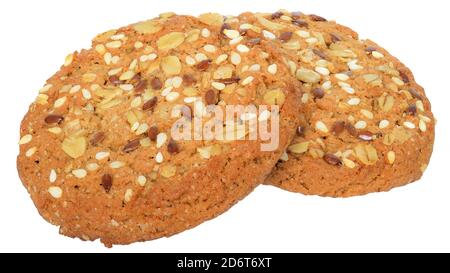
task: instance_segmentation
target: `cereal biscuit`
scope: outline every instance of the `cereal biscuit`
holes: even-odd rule
[[[359,40],[357,32],[316,15],[307,15],[297,12],[280,11],[272,14],[260,14],[244,13],[234,20],[233,26],[238,27],[249,36],[274,41],[291,55],[286,61],[289,65],[292,73],[303,85],[305,92],[302,97],[302,121],[295,138],[266,182],[294,192],[336,197],[344,197],[388,190],[418,180],[422,175],[429,161],[433,146],[435,121],[432,114],[430,104],[422,88],[415,81],[411,72],[407,67],[381,47],[369,40]]]
[[[288,68],[281,60],[280,51],[270,42],[253,40],[227,28],[223,23],[223,17],[217,14],[204,14],[197,18],[168,13],[154,19],[103,33],[95,38],[91,49],[68,55],[62,68],[47,81],[22,121],[20,132],[20,153],[17,159],[19,175],[41,215],[52,224],[60,226],[60,234],[87,240],[99,239],[107,246],[149,240],[172,235],[195,226],[222,213],[248,194],[268,175],[282,153],[295,135],[295,129],[299,122],[298,101],[299,84],[291,78]],[[281,110],[266,113],[262,121],[279,117],[279,147],[274,151],[262,153],[260,145],[264,141],[223,139],[215,140],[173,140],[170,129],[176,119],[184,119],[188,124],[209,119],[203,108],[210,104],[222,106],[234,104],[262,106],[277,104]],[[245,137],[249,132],[237,123],[234,132],[238,139]],[[268,73],[268,66],[278,69],[276,73]],[[177,103],[188,107],[178,108]]]

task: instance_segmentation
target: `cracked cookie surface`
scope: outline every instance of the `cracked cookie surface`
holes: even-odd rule
[[[93,39],[92,48],[68,55],[61,69],[47,81],[21,123],[20,153],[17,159],[19,175],[40,213],[46,220],[60,227],[60,233],[85,240],[100,239],[105,245],[124,244],[169,236],[197,225],[220,214],[245,196],[267,176],[294,135],[299,119],[298,108],[299,84],[292,80],[277,48],[270,42],[253,40],[225,26],[223,16],[216,14],[203,14],[198,18],[167,13],[158,18],[102,33]],[[280,120],[279,148],[271,152],[261,152],[259,140],[237,140],[249,134],[238,121],[233,132],[235,139],[178,141],[172,138],[170,129],[176,120],[183,118],[189,123],[209,119],[204,107],[213,104],[223,107],[227,105],[279,105],[280,111],[265,113],[265,120],[278,116]]]

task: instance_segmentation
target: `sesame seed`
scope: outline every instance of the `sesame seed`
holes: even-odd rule
[[[65,95],[64,97],[58,98],[54,103],[54,108],[58,108],[62,106],[66,102],[67,98]]]
[[[351,87],[351,85],[350,84],[345,82],[339,81],[338,84],[340,87]]]
[[[30,157],[37,151],[37,147],[32,147],[26,151],[25,155],[26,157]]]
[[[102,44],[97,44],[95,47],[96,52],[100,54],[101,55],[103,55],[105,53],[106,49],[104,45]]]
[[[418,110],[422,112],[423,112],[425,111],[424,106],[422,101],[418,100],[415,104]]]
[[[388,120],[381,120],[379,123],[379,127],[380,129],[384,129],[388,127],[390,123]]]
[[[419,127],[420,131],[425,132],[426,132],[427,128],[427,126],[424,120],[422,119],[420,119],[419,122]]]
[[[229,39],[233,39],[239,37],[240,35],[239,31],[230,29],[224,29],[223,32]]]
[[[384,56],[383,54],[377,51],[372,51],[372,53],[371,53],[374,58],[379,59],[383,58]]]
[[[241,62],[241,57],[238,53],[234,52],[232,52],[231,55],[231,63],[235,65],[239,65]]]
[[[355,90],[351,87],[349,86],[345,86],[341,88],[347,93],[350,94],[355,94]]]
[[[112,40],[120,40],[126,37],[125,36],[123,33],[120,33],[118,34],[113,35],[109,38]]]
[[[296,33],[294,34],[296,34],[302,38],[309,38],[310,36],[310,32],[302,30],[298,30],[294,32]]]
[[[68,54],[65,59],[64,66],[66,66],[66,67],[70,65],[72,63],[74,55],[73,57],[73,54]]]
[[[187,97],[182,100],[186,103],[192,103],[196,101],[197,99],[197,97]]]
[[[82,75],[82,81],[88,83],[95,81],[95,80],[97,77],[97,75],[93,73],[86,73]],[[74,93],[76,92],[78,91],[74,91]],[[81,89],[81,86],[80,87]]]
[[[117,40],[118,41],[114,41],[106,43],[105,47],[106,46],[108,48],[117,49],[115,48],[120,48],[122,44],[122,42]]]
[[[350,70],[354,71],[355,70],[361,70],[363,67],[357,64],[358,60],[353,60],[347,63],[347,64]]]
[[[316,66],[315,71],[318,73],[322,75],[326,76],[330,74],[330,72],[327,68],[323,67],[317,67]]]
[[[145,186],[147,180],[145,176],[141,175],[139,175],[136,180],[139,185],[143,187],[144,186]]]
[[[406,120],[403,124],[406,128],[411,129],[415,129],[416,127],[414,123],[407,121]]]
[[[170,87],[167,87],[161,91],[161,96],[165,97],[166,96],[171,92],[172,92],[173,88],[173,86],[168,86]]]
[[[388,161],[391,165],[392,164],[395,162],[396,156],[395,152],[393,151],[389,151],[387,154]]]
[[[360,111],[362,115],[363,115],[367,118],[369,119],[373,119],[374,116],[372,112],[368,110],[364,109],[361,109]]]
[[[168,102],[172,102],[178,99],[179,95],[179,93],[177,92],[171,92],[165,97]]]
[[[262,32],[264,37],[268,39],[272,40],[276,39],[275,33],[274,35],[273,33],[266,30],[263,30]]]
[[[315,128],[320,131],[324,133],[328,133],[329,131],[327,127],[324,122],[320,121],[317,121],[315,125]]]
[[[123,73],[122,74],[119,78],[119,80],[124,81],[132,79],[135,74],[133,71],[129,70],[130,71],[127,71]]]
[[[309,98],[309,94],[308,93],[304,93],[301,98],[301,102],[304,103],[304,104],[308,102]]]
[[[143,123],[141,124],[140,124],[136,130],[135,134],[138,135],[139,135],[143,134],[147,132],[149,128],[149,125],[147,123]]]
[[[269,65],[267,69],[269,73],[275,75],[277,72],[277,64],[272,64],[270,65]]]
[[[354,106],[359,105],[361,100],[358,98],[352,98],[348,100],[347,103],[349,105]]]
[[[113,76],[118,74],[118,73],[122,71],[122,68],[120,67],[118,68],[109,70],[108,73],[109,76]]]
[[[419,114],[419,117],[422,121],[423,119],[426,123],[430,123],[431,121],[431,119],[429,117]]]
[[[56,134],[60,134],[62,131],[63,130],[59,127],[50,127],[52,128],[48,128],[48,131],[51,133]]]
[[[82,179],[80,178],[84,178],[87,174],[87,171],[84,169],[74,169],[76,170],[72,170],[72,174],[76,177]]]
[[[313,44],[316,44],[318,41],[318,39],[314,37],[310,37],[312,38],[308,38],[307,37],[306,42],[311,45]]]
[[[121,167],[125,166],[125,163],[121,161],[114,161],[109,164],[110,168],[115,169],[121,168]]]
[[[111,59],[111,63],[113,64],[117,64],[119,62],[120,58],[119,56],[113,56]]]
[[[356,129],[365,129],[367,127],[367,123],[365,121],[359,120],[361,121],[356,122],[354,126]]]
[[[135,70],[138,64],[138,60],[137,59],[133,59],[129,66],[128,70],[130,71]]]
[[[249,71],[260,71],[261,67],[259,64],[254,64],[250,66]]]
[[[285,150],[280,157],[280,160],[285,161],[285,162],[289,160],[289,157],[287,152]]]
[[[57,174],[55,170],[53,169],[51,169],[49,176],[49,181],[50,183],[54,183],[55,182],[57,178]]]
[[[57,199],[62,197],[62,190],[61,188],[56,186],[53,186],[48,188],[48,192],[49,192],[51,196]]]
[[[183,81],[183,78],[179,76],[175,76],[177,77],[173,77],[172,80],[172,86],[175,88],[179,88],[181,85]]]
[[[195,65],[196,62],[194,58],[190,56],[186,56],[185,61],[188,66],[192,66]]]
[[[108,52],[106,52],[103,57],[104,60],[107,65],[110,65],[111,63],[112,58],[112,54]]]
[[[32,139],[32,135],[31,134],[27,134],[23,136],[19,141],[19,145],[21,145],[29,143]]]
[[[95,156],[96,159],[98,160],[102,160],[108,158],[110,154],[111,153],[103,151],[101,152],[97,152]]]
[[[134,86],[131,84],[122,84],[118,86],[121,87],[119,88],[125,91],[130,91],[134,89]]]
[[[138,63],[137,59],[133,59],[129,66],[128,70],[129,70],[131,71],[136,69]]]
[[[88,163],[86,166],[87,170],[92,171],[94,171],[98,169],[99,167],[100,166],[96,163]]]
[[[88,100],[92,98],[90,91],[87,89],[83,88],[82,91],[83,98],[87,99]]]
[[[135,121],[131,127],[131,131],[136,131],[137,130],[139,126],[139,122],[136,121],[136,123]]]
[[[127,202],[131,201],[132,196],[133,194],[133,190],[131,189],[127,189],[124,196],[124,201]]]
[[[142,102],[142,99],[139,95],[138,97],[136,97],[131,101],[130,106],[133,108],[139,107]]]
[[[201,31],[201,33],[202,37],[207,38],[210,36],[210,32],[207,28],[203,28]]]
[[[341,81],[345,81],[349,79],[349,76],[347,74],[341,73],[336,74],[334,75],[337,79]]]
[[[201,62],[205,60],[208,60],[208,58],[205,54],[201,53],[197,53],[195,56],[195,59],[197,62]]]
[[[347,167],[351,169],[354,169],[352,168],[356,167],[356,163],[349,159],[345,158],[343,158],[343,164]]]
[[[325,90],[328,90],[332,88],[332,84],[331,81],[326,81],[322,84],[322,88]]]
[[[403,86],[404,84],[404,83],[400,78],[396,77],[392,77],[393,82],[397,85],[399,86]]]
[[[46,85],[42,87],[39,91],[39,93],[47,93],[53,86],[53,84],[46,84]]]
[[[212,87],[213,87],[218,90],[222,90],[226,88],[224,87],[226,87],[224,83],[218,82],[213,82],[211,83]]]
[[[148,55],[147,54],[147,59],[150,61],[155,60],[157,58],[157,54],[153,53],[152,53]]]
[[[219,55],[215,61],[215,62],[218,66],[220,64],[228,58],[228,55],[226,54],[222,54],[220,55]]]
[[[241,24],[239,28],[242,30],[247,30],[252,28],[253,27],[252,25],[248,23],[243,23],[245,24]]]
[[[156,140],[156,147],[159,148],[163,146],[167,139],[167,135],[164,133],[162,132],[158,134]]]
[[[238,36],[240,37],[237,37],[233,39],[230,40],[229,44],[231,45],[235,45],[240,43],[244,38],[242,36]]]
[[[69,91],[70,94],[73,94],[77,92],[81,89],[81,86],[79,85],[75,85],[71,87]]]
[[[253,76],[250,76],[246,77],[243,81],[242,79],[241,85],[245,86],[246,85],[250,84],[254,79],[254,78]]]
[[[155,157],[155,161],[158,163],[162,163],[163,161],[163,156],[161,152],[158,152]]]
[[[238,45],[236,49],[240,52],[242,53],[246,53],[250,51],[250,49],[246,46],[241,44],[239,45]]]
[[[206,52],[213,53],[216,51],[216,47],[212,45],[208,44],[203,47],[203,48]]]

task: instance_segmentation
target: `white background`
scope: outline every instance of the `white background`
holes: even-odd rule
[[[449,59],[450,41],[448,27],[450,23],[448,1],[357,1],[294,1],[270,0],[172,1],[168,0],[154,1],[92,1],[15,1],[0,1],[0,118],[1,159],[0,186],[0,251],[113,252],[211,252],[280,252],[417,251],[450,251],[450,186],[449,171],[450,151],[449,146],[450,110]],[[202,12],[215,11],[225,14],[237,14],[246,10],[272,12],[281,8],[318,14],[353,28],[364,38],[371,38],[407,64],[415,74],[417,82],[425,87],[438,120],[434,153],[429,168],[420,182],[385,193],[347,199],[335,199],[304,196],[287,192],[268,186],[260,186],[251,195],[217,218],[173,237],[107,249],[98,242],[84,242],[59,235],[57,227],[50,225],[40,217],[18,177],[15,164],[18,147],[20,121],[46,79],[58,69],[69,52],[89,46],[91,38],[103,31],[155,16],[164,11],[175,11],[181,14],[197,15]]]

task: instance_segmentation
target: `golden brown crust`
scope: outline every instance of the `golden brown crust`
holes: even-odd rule
[[[302,98],[303,105],[302,109],[303,119],[299,133],[266,182],[290,191],[336,197],[344,197],[386,190],[412,182],[420,178],[428,163],[432,152],[434,137],[434,120],[429,102],[425,95],[423,88],[416,83],[410,70],[385,50],[373,42],[358,40],[358,35],[348,28],[314,15],[307,15],[284,11],[273,14],[259,14],[245,13],[239,16],[235,23],[248,30],[251,35],[276,42],[290,54],[287,61],[291,67],[291,71],[303,85],[305,93]]]
[[[160,18],[136,24],[101,34],[94,39],[92,48],[68,56],[64,66],[46,84],[22,121],[21,128],[20,154],[17,159],[19,175],[40,213],[48,221],[59,226],[62,234],[87,240],[100,239],[105,245],[124,244],[169,236],[195,226],[221,213],[252,191],[255,186],[262,182],[292,138],[298,121],[299,86],[289,75],[277,48],[268,42],[248,45],[240,50],[236,46],[246,44],[247,38],[230,46],[230,39],[221,33],[221,25],[216,24],[222,17],[214,14],[204,15],[197,19],[192,17],[167,14]],[[202,140],[172,140],[170,133],[171,124],[180,117],[180,111],[173,116],[170,111],[179,103],[184,104],[216,101],[218,105],[243,104],[266,105],[268,91],[284,98],[285,102],[280,102],[280,141],[277,151],[261,152],[259,140],[210,141]],[[215,72],[225,66],[226,78],[216,80]],[[277,64],[278,72],[274,74],[266,72],[268,65]]]

